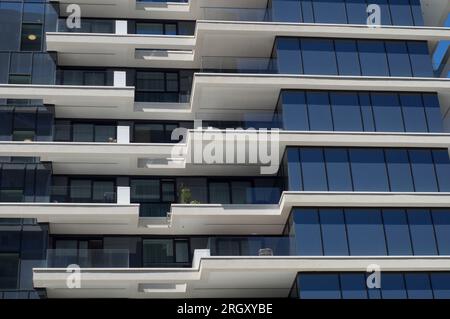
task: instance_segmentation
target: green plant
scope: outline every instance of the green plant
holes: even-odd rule
[[[184,204],[188,204],[191,203],[192,199],[192,195],[191,191],[188,187],[182,186],[180,190],[180,202]]]
[[[180,202],[184,204],[199,204],[201,203],[197,200],[193,200],[192,197],[191,189],[185,186],[181,186],[180,193]]]

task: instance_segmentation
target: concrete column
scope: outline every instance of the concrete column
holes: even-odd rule
[[[114,71],[114,87],[126,87],[126,72],[124,71]]]
[[[127,205],[130,204],[130,187],[124,186],[118,186],[117,189],[117,204]]]
[[[130,143],[130,127],[128,126],[117,126],[117,143],[122,144],[126,144]]]
[[[120,35],[124,35],[128,34],[127,29],[127,21],[125,20],[116,20],[115,23],[115,34]]]

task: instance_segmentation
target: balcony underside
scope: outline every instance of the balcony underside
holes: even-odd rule
[[[290,213],[293,207],[363,207],[440,208],[450,207],[450,193],[383,193],[361,192],[283,192],[279,204],[251,204],[243,205],[233,204],[229,205],[213,204],[172,204],[169,217],[139,217],[139,205],[99,204],[25,203],[0,203],[0,218],[36,218],[41,222],[49,222],[51,234],[119,234],[152,235],[222,235],[280,235],[283,231]]]
[[[438,92],[442,107],[450,104],[450,80],[441,78],[381,77],[326,76],[304,75],[278,75],[207,73],[196,73],[194,77],[191,100],[191,112],[197,114],[197,118],[208,119],[214,118],[214,114],[220,114],[220,119],[243,120],[242,114],[260,114],[265,111],[271,113],[277,103],[281,90],[295,89],[300,90],[334,90],[367,91],[416,92]]]
[[[70,225],[74,224],[81,229],[87,225],[92,225],[101,224],[105,227],[130,227],[130,225],[137,225],[139,216],[139,205],[135,204],[124,205],[120,204],[74,203],[31,203],[0,203],[0,218],[34,218],[40,223],[48,223],[50,226],[50,232],[56,231],[60,225]]]
[[[138,67],[181,68],[188,68],[193,67],[194,61],[195,37],[191,36],[168,36],[160,35],[152,36],[132,34],[127,35],[105,34],[81,33],[70,33],[52,32],[46,34],[47,50],[58,52],[58,62],[60,65],[81,66],[91,66]]]
[[[170,144],[157,143],[151,144],[129,143],[51,142],[0,142],[0,156],[39,157],[41,161],[52,162],[53,172],[57,174],[132,175],[144,175],[191,176],[208,174],[219,176],[255,176],[261,174],[261,168],[268,165],[257,161],[253,163],[228,163],[224,155],[222,164],[212,164],[196,161],[193,155],[195,150],[205,151],[210,143],[209,134],[213,134],[218,147],[224,149],[242,150],[248,160],[251,149],[247,141],[252,140],[256,142],[261,137],[257,131],[234,131],[232,135],[227,135],[226,130],[189,130],[186,139],[188,143]],[[450,134],[422,133],[385,133],[363,132],[313,132],[273,131],[270,136],[277,142],[278,163],[273,162],[274,167],[273,174],[277,171],[286,147],[291,146],[395,147],[432,148],[450,148]]]
[[[55,105],[56,117],[71,117],[75,118],[80,117],[80,114],[84,114],[84,117],[101,118],[106,114],[128,114],[134,112],[134,87],[91,86],[48,85],[30,85],[0,84],[0,97],[8,99],[29,99],[42,100],[44,104]]]
[[[385,271],[439,271],[448,270],[450,263],[449,257],[426,257],[422,256],[412,257],[373,257],[369,256],[353,257],[210,257],[206,249],[203,257],[196,250],[197,260],[193,264],[192,268],[183,269],[165,268],[151,269],[147,268],[91,269],[81,269],[81,289],[68,289],[66,283],[68,274],[66,268],[33,268],[33,281],[35,288],[45,288],[49,298],[90,298],[94,297],[109,298],[198,298],[251,297],[255,298],[268,297],[288,297],[291,288],[298,272],[326,271],[356,271],[365,272],[369,264],[377,264]]]
[[[278,23],[207,21],[198,21],[195,36],[138,35],[134,34],[125,35],[107,34],[71,33],[50,32],[46,34],[46,39],[48,50],[58,52],[58,60],[61,65],[82,66],[157,67],[180,68],[200,68],[202,57],[209,56],[223,56],[270,57],[272,52],[274,40],[278,36],[341,38],[399,40],[417,40],[428,41],[432,53],[438,41],[444,40],[450,40],[450,28],[410,27],[396,27],[388,26],[377,28],[370,28],[366,26],[298,23]],[[145,54],[136,53],[142,49],[148,50]]]
[[[45,85],[27,85],[5,84],[0,85],[0,97],[10,99],[30,99],[43,100],[43,103],[55,105],[55,116],[62,118],[145,119],[162,120],[192,120],[196,119],[211,120],[246,120],[245,116],[265,114],[271,118],[279,97],[280,91],[284,89],[313,90],[321,90],[415,92],[435,92],[439,94],[443,114],[446,114],[446,106],[450,105],[450,79],[441,78],[381,77],[324,76],[307,75],[212,73],[195,73],[189,103],[169,103],[135,102],[134,98],[135,92],[133,87],[93,86]]]
[[[420,0],[422,8],[422,12],[424,17],[424,21],[426,25],[433,26],[443,26],[450,12],[450,2],[446,0]]]

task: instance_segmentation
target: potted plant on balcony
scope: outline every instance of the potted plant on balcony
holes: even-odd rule
[[[192,194],[190,188],[183,185],[182,185],[180,189],[180,202],[184,204],[200,204],[200,202],[192,199]]]

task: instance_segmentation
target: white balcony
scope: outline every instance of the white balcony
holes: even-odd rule
[[[239,236],[252,235],[281,235],[293,207],[337,207],[418,208],[422,207],[431,208],[450,208],[450,193],[434,193],[366,192],[283,192],[278,204],[172,204],[166,217],[139,217],[139,204],[130,203],[130,188],[125,186],[118,186],[114,203],[108,200],[104,203],[40,202],[0,203],[0,218],[34,218],[41,223],[49,223],[51,234],[76,235],[109,234],[162,235],[173,236],[189,234],[194,235],[235,235]],[[58,199],[57,195],[51,199]],[[59,191],[57,186],[54,191]]]
[[[375,28],[371,28],[364,25],[326,24],[293,23],[271,22],[242,22],[220,21],[198,21],[196,33],[197,42],[196,47],[196,54],[203,56],[224,56],[271,57],[274,41],[277,36],[298,37],[339,38],[398,40],[415,40],[428,41],[432,52],[438,40],[450,40],[450,28],[438,27],[386,26]]]
[[[247,159],[252,149],[246,140],[252,140],[257,142],[260,137],[258,131],[237,130],[228,133],[224,130],[202,129],[188,130],[187,143],[130,143],[129,127],[120,125],[117,129],[117,142],[30,142],[0,141],[0,156],[38,157],[43,161],[52,162],[54,174],[107,175],[163,175],[172,176],[203,175],[207,174],[218,176],[255,176],[260,174],[260,169],[268,164],[258,161],[251,163],[240,163],[228,164],[225,157],[222,163],[213,164],[202,161],[196,161],[193,154],[199,150],[203,151],[209,145],[211,134],[214,134],[215,141],[219,142],[218,146],[228,149],[244,151]],[[277,142],[276,149],[272,149],[278,154],[276,160],[280,163],[286,147],[291,146],[392,147],[434,148],[450,148],[450,134],[442,133],[391,133],[369,132],[341,132],[279,131],[268,132],[269,139],[272,133]],[[278,169],[277,163],[274,170]]]
[[[268,0],[196,0],[180,1],[176,0],[164,2],[140,2],[136,0],[74,0],[70,1],[66,0],[54,0],[60,3],[60,16],[68,15],[66,9],[69,4],[74,3],[80,5],[84,17],[89,17],[106,18],[117,17],[133,19],[163,19],[186,20],[198,20],[202,19],[219,20],[259,20],[264,18]],[[422,12],[424,16],[425,24],[429,26],[441,26],[447,15],[450,10],[450,8],[447,0],[421,0]]]
[[[293,207],[361,207],[418,208],[422,207],[433,208],[441,208],[450,207],[450,193],[398,193],[392,192],[388,193],[372,192],[283,192],[278,204],[249,204],[243,205],[233,204],[229,205],[215,204],[173,204],[167,218],[159,217],[138,217],[138,207],[133,208],[135,213],[134,218],[130,218],[128,223],[115,224],[95,223],[85,222],[82,227],[75,223],[59,223],[51,225],[53,234],[92,234],[96,233],[111,234],[162,235],[176,236],[185,234],[196,235],[278,235],[282,234],[290,213]],[[18,216],[10,210],[4,210],[11,216]]]
[[[195,37],[191,36],[146,35],[136,34],[113,34],[58,32],[48,32],[46,34],[47,50],[58,52],[58,61],[60,65],[74,65],[87,66],[134,67],[185,68],[192,67],[194,59]]]
[[[450,28],[434,27],[410,27],[388,26],[377,28],[370,28],[364,25],[350,25],[262,22],[197,21],[195,36],[168,35],[151,35],[127,34],[127,29],[116,27],[116,34],[57,32],[46,32],[46,38],[48,50],[58,52],[58,60],[61,65],[99,66],[109,66],[187,68],[201,68],[202,57],[209,56],[223,56],[270,57],[276,36],[352,38],[358,39],[362,38],[392,40],[417,40],[428,41],[431,51],[433,51],[438,41],[450,40]],[[124,21],[115,21],[117,25]]]
[[[60,117],[75,118],[79,117],[90,118],[102,118],[107,114],[111,114],[118,118],[125,117],[134,111],[134,87],[118,86],[83,86],[61,85],[38,85],[0,84],[0,97],[10,99],[29,99],[42,100],[44,104],[55,105],[55,116]]]
[[[24,156],[39,157],[41,161],[45,161],[52,162],[54,174],[93,174],[134,175],[146,175],[157,174],[161,167],[160,166],[154,167],[150,165],[145,167],[137,165],[144,159],[161,160],[170,159],[172,150],[175,146],[174,144],[154,144],[120,143],[102,143],[80,142],[0,142],[0,154],[7,156]],[[166,166],[166,174],[170,174],[171,167],[169,162]]]
[[[148,223],[147,228],[151,229],[156,234],[173,234],[184,233],[203,235],[210,234],[233,235],[255,234],[266,235],[278,235],[282,234],[292,208],[297,207],[414,207],[450,207],[450,193],[408,193],[354,192],[290,192],[284,191],[278,204],[272,205],[231,205],[209,204],[172,204],[170,218],[166,224],[170,227],[165,229],[160,225],[151,224],[151,218],[141,218],[139,225],[143,226]]]
[[[241,8],[245,10],[249,8],[255,8],[259,10],[265,10],[268,0],[187,0],[189,1],[176,0],[164,2],[158,2],[130,0],[85,0],[81,1],[77,0],[72,1],[62,0],[55,0],[61,3],[60,10],[61,16],[67,15],[66,10],[68,4],[74,3],[80,5],[83,16],[88,17],[105,18],[118,17],[132,19],[159,19],[182,20],[195,20],[203,18],[205,15],[204,7],[223,8]],[[225,19],[229,14],[226,10],[215,16]]]
[[[219,113],[222,120],[242,120],[242,114],[259,114],[264,111],[272,112],[282,89],[315,90],[338,90],[412,92],[437,92],[444,110],[446,105],[450,105],[450,79],[439,78],[387,77],[320,76],[310,75],[262,74],[201,73],[195,73],[191,95],[191,113],[197,114],[197,118],[208,119],[216,119]]]
[[[40,223],[48,223],[50,226],[50,232],[57,231],[59,227],[67,226],[82,229],[87,225],[91,225],[102,224],[106,231],[110,227],[130,227],[130,225],[137,225],[139,217],[139,204],[130,204],[128,187],[118,187],[115,196],[115,203],[68,203],[54,202],[48,203],[30,202],[20,202],[16,203],[0,202],[0,218],[34,218]]]
[[[447,271],[450,266],[450,258],[446,256],[409,256],[405,257],[391,256],[300,257],[296,256],[277,257],[273,256],[264,257],[226,256],[209,256],[209,250],[195,250],[192,268],[87,268],[81,269],[81,287],[74,289],[67,288],[67,279],[71,272],[67,272],[67,268],[33,268],[33,283],[35,288],[45,288],[48,296],[52,298],[194,298],[222,298],[226,297],[255,298],[261,298],[288,297],[293,284],[298,272],[309,272],[313,271],[330,272],[348,271],[361,272],[366,272],[368,265],[377,264],[385,271]]]

